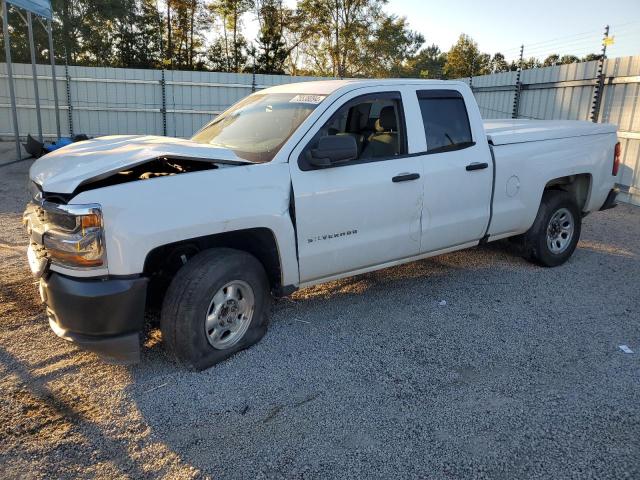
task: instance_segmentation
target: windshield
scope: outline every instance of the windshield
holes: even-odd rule
[[[192,140],[197,142],[231,149],[238,157],[253,162],[261,163],[271,161],[284,143],[325,97],[321,95],[306,95],[291,93],[273,93],[252,95],[242,100],[208,124],[193,136]]]

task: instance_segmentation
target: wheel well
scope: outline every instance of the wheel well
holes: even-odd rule
[[[144,266],[144,273],[150,280],[148,291],[148,301],[153,306],[159,306],[166,290],[176,273],[191,257],[204,250],[220,247],[226,247],[244,251],[253,255],[260,261],[265,269],[272,290],[278,290],[281,286],[281,268],[278,248],[273,232],[266,228],[254,228],[211,235],[189,239],[157,247],[148,253]]]
[[[570,193],[574,198],[578,207],[582,210],[584,210],[590,191],[592,179],[590,174],[585,173],[561,177],[552,180],[547,183],[544,190],[561,190]]]

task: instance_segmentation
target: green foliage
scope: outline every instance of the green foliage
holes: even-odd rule
[[[379,22],[373,35],[364,44],[365,48],[361,60],[362,65],[360,68],[364,76],[377,78],[392,77],[403,77],[412,76],[413,72],[410,63],[424,42],[424,37],[420,34],[409,29],[406,18],[401,17],[381,15]]]
[[[490,72],[490,56],[479,51],[477,44],[472,38],[465,34],[461,34],[456,44],[449,50],[444,68],[444,72],[447,78],[460,78],[486,74]]]
[[[304,54],[307,60],[319,74],[341,77],[363,76],[370,60],[366,54],[367,47],[370,42],[369,34],[376,30],[382,15],[382,7],[387,0],[300,0],[298,7],[305,17],[305,28],[308,38],[304,46]]]
[[[294,28],[292,24],[289,20],[292,14],[291,10],[283,6],[282,0],[263,0],[261,3],[257,1],[257,14],[260,27],[257,39],[257,50],[255,53],[255,69],[256,73],[262,73],[285,74],[285,64],[290,53],[287,47],[285,37],[285,33],[287,29]]]
[[[560,59],[559,63],[561,64],[565,64],[578,63],[580,60],[577,56],[573,55],[563,55]]]
[[[581,61],[585,61],[584,62],[599,60],[601,56],[600,54],[591,53],[583,57]]]
[[[447,58],[447,54],[442,52],[438,46],[434,44],[422,49],[407,61],[407,65],[405,73],[407,77],[432,79],[434,78],[438,79],[444,77],[444,68]]]
[[[491,73],[497,73],[506,72],[512,70],[508,62],[507,63],[503,54],[498,52],[499,53],[495,53],[491,59],[490,66],[489,66]]]
[[[240,72],[244,70],[247,60],[247,41],[242,32],[242,17],[254,7],[254,0],[214,0],[208,7],[210,12],[214,15],[218,17],[221,27],[224,62],[226,66],[225,71],[234,72]]]
[[[70,64],[101,66],[225,71],[230,72],[283,73],[343,77],[377,77],[458,78],[516,70],[520,67],[518,60],[508,62],[500,52],[490,55],[480,51],[476,42],[463,33],[448,52],[442,52],[437,45],[424,46],[425,37],[411,29],[406,18],[388,14],[384,10],[388,0],[298,0],[294,9],[284,0],[53,0],[54,20],[54,43],[58,64],[67,58]],[[26,27],[14,7],[10,5],[9,14],[13,61],[29,63],[30,59]],[[600,55],[594,53],[581,58],[571,55],[550,55],[542,61],[535,58],[524,58],[521,68],[533,68],[600,59]],[[34,20],[34,32],[37,62],[44,63],[49,60],[47,33]],[[248,19],[258,21],[258,34],[252,43],[245,36],[245,23]],[[0,61],[4,61],[4,47],[0,38]]]

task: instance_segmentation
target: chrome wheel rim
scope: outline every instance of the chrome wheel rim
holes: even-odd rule
[[[568,248],[574,235],[575,225],[574,219],[572,213],[566,208],[561,208],[554,213],[551,218],[547,227],[547,245],[550,251],[555,254],[561,254]]]
[[[251,322],[255,306],[255,299],[253,291],[249,284],[240,280],[235,280],[226,284],[216,292],[209,304],[205,318],[205,331],[209,344],[214,348],[222,350],[229,348],[238,342],[245,334]]]

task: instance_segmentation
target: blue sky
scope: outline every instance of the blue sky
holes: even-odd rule
[[[589,53],[598,53],[605,24],[611,25],[611,33],[615,38],[615,44],[608,48],[608,57],[640,55],[640,0],[540,0],[521,2],[506,0],[456,0],[452,1],[404,0],[389,0],[385,8],[386,12],[407,17],[411,28],[420,32],[425,36],[426,44],[436,43],[446,52],[462,32],[468,34],[478,43],[481,50],[488,53],[502,52],[509,60],[518,56],[520,44],[525,43],[525,56],[546,57],[550,53],[585,55]],[[248,20],[246,25],[249,39],[254,36],[257,28],[254,22]],[[284,0],[288,5],[295,6],[295,0]]]
[[[487,52],[501,51],[509,57],[517,56],[520,44],[525,43],[525,56],[543,57],[551,53],[574,53],[581,56],[591,52],[598,52],[604,26],[608,23],[615,38],[615,44],[607,49],[609,56],[623,56],[640,54],[640,0],[541,0],[522,2],[505,0],[475,1],[471,0],[439,1],[411,0],[390,0],[386,8],[387,12],[407,17],[412,28],[421,32],[425,36],[427,44],[436,43],[445,51],[454,43],[461,32],[466,33],[477,41],[481,50]]]

